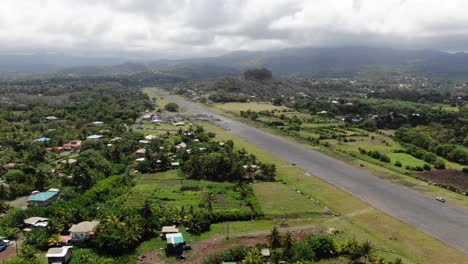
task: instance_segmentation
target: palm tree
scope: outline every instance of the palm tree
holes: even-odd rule
[[[262,264],[264,263],[264,259],[263,261],[260,251],[255,247],[253,247],[247,254],[244,260],[244,263],[247,264]]]
[[[55,246],[59,246],[62,242],[59,234],[53,234],[48,240],[48,245],[52,247]]]
[[[203,198],[204,203],[207,204],[209,212],[212,212],[213,210],[213,203],[215,202],[216,198],[216,194],[212,191],[207,191],[209,192],[205,192]]]
[[[268,242],[270,247],[274,249],[281,248],[282,244],[282,238],[277,226],[274,226],[274,227],[271,232],[267,237]]]
[[[374,247],[370,241],[366,241],[361,244],[356,244],[350,249],[349,256],[351,260],[351,263],[368,263],[368,261],[372,261],[373,257]]]
[[[284,236],[282,242],[283,249],[284,254],[283,252],[284,257],[288,258],[288,259],[292,257],[293,253],[293,243],[292,234],[289,232],[287,232]]]

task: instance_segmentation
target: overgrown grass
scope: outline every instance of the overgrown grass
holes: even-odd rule
[[[289,216],[302,217],[310,215],[320,215],[323,208],[311,200],[306,198],[304,195],[300,194],[287,185],[277,182],[266,182],[264,183],[258,183],[253,185],[255,195],[266,215],[273,216]]]

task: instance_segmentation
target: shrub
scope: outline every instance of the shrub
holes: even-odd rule
[[[445,169],[446,167],[445,163],[440,159],[437,159],[434,164],[434,167],[437,169]]]
[[[402,167],[402,163],[400,161],[396,161],[394,165],[398,167]]]
[[[384,162],[388,163],[392,160],[386,155],[382,155],[380,159],[380,160]]]
[[[164,108],[165,108],[165,110],[172,112],[177,112],[179,110],[179,106],[175,103],[171,102],[171,103],[166,104]]]
[[[423,169],[427,171],[429,171],[433,168],[428,164],[424,164]]]

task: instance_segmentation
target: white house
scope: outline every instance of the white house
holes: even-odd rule
[[[80,242],[88,240],[93,237],[96,230],[100,222],[98,221],[85,221],[78,224],[74,225],[69,229],[70,235],[70,240],[73,242]]]

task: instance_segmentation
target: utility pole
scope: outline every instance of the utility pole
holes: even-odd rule
[[[227,233],[226,240],[229,240],[229,222],[227,222]]]

